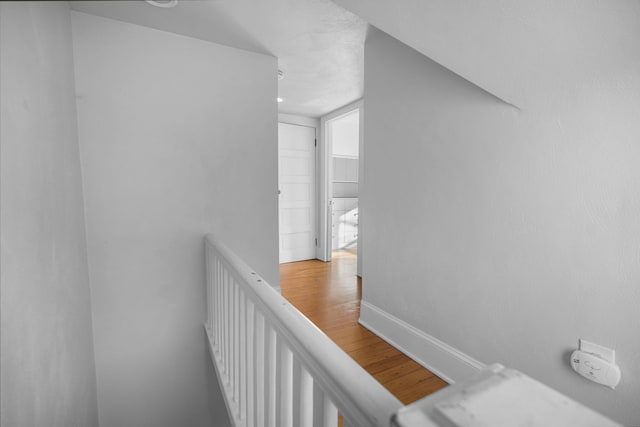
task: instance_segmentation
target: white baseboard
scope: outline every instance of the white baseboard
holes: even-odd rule
[[[362,300],[359,323],[370,330],[432,372],[450,384],[464,379],[484,368],[484,364],[430,335],[416,328],[371,304]]]

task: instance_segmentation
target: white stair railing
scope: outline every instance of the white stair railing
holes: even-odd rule
[[[205,238],[207,270],[207,296],[208,318],[205,326],[211,354],[231,419],[235,426],[258,427],[327,427],[338,426],[338,412],[344,417],[344,425],[353,427],[389,426],[391,417],[402,405],[398,400],[238,257],[221,243],[211,236]]]

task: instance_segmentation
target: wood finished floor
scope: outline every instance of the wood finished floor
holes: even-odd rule
[[[294,305],[356,361],[382,384],[404,404],[413,402],[448,385],[447,383],[402,353],[362,326],[358,322],[360,312],[361,284],[356,275],[356,257],[353,252],[346,250],[333,252],[333,262],[327,263],[317,260],[313,260],[290,263],[280,265],[282,295]]]

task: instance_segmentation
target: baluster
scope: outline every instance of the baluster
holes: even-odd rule
[[[323,413],[324,401],[324,392],[320,387],[317,382],[314,381],[313,386],[313,427],[324,427],[323,419],[324,411]]]
[[[230,311],[231,305],[231,290],[228,278],[228,271],[225,267],[223,278],[223,282],[225,287],[225,304],[224,308],[225,312],[224,321],[225,347],[224,365],[228,384],[231,385],[232,378],[230,358],[231,346],[231,315]]]
[[[313,392],[314,386],[313,378],[304,367],[300,366],[299,377],[299,421],[298,425],[301,427],[312,427],[314,418],[313,410],[314,400]]]
[[[231,272],[227,271],[226,278],[228,289],[228,294],[229,300],[227,322],[228,320],[227,332],[228,330],[228,339],[227,364],[229,368],[229,382],[231,386],[231,400],[235,402],[235,395],[234,390],[235,386],[234,382],[235,378],[234,373],[234,365],[235,361],[234,346],[234,300],[235,288],[232,280]]]
[[[222,344],[222,315],[223,299],[222,294],[221,271],[221,266],[220,262],[218,258],[216,258],[216,322],[216,326],[218,338],[217,343],[217,348],[219,353],[221,354]]]
[[[214,320],[214,329],[216,333],[216,348],[219,353],[221,345],[221,304],[220,300],[221,298],[220,269],[220,265],[218,259],[214,258],[215,271],[214,280],[215,286],[214,291],[215,293],[213,302],[215,307]]]
[[[312,380],[313,384],[312,385],[313,390],[312,394],[313,408],[313,427],[336,427],[338,424],[338,413],[337,409],[328,396],[316,382]]]
[[[267,335],[265,332],[265,322],[262,314],[256,310],[255,315],[255,361],[256,365],[255,380],[255,392],[256,404],[255,419],[257,427],[264,427],[266,423],[265,399],[267,396],[265,385],[265,361],[267,358],[267,350],[265,344],[265,339]]]
[[[226,291],[226,285],[224,281],[224,275],[226,270],[220,261],[221,268],[219,272],[220,288],[221,297],[220,306],[220,331],[221,335],[220,352],[220,358],[222,367],[222,371],[226,374],[227,370],[226,363],[226,350],[227,346],[226,341],[226,300],[227,296]]]
[[[218,303],[219,313],[219,326],[218,326],[220,338],[219,349],[223,369],[227,372],[224,364],[224,351],[226,347],[224,339],[225,339],[225,310],[226,302],[225,297],[226,297],[224,281],[223,277],[224,271],[224,266],[219,258],[218,262],[219,268],[218,274],[219,292],[219,299]]]
[[[211,309],[210,313],[211,319],[211,323],[210,327],[213,335],[214,335],[214,347],[216,350],[219,346],[220,337],[217,330],[218,324],[217,318],[218,314],[218,295],[217,295],[219,283],[218,284],[217,278],[218,266],[216,258],[212,255],[210,261],[211,266],[212,270],[210,275],[211,285],[210,289],[211,293],[208,298],[208,304],[210,304]]]
[[[255,307],[251,301],[247,298],[246,303],[246,310],[247,316],[246,323],[247,327],[246,331],[247,373],[246,381],[247,395],[247,400],[246,404],[247,410],[246,418],[247,422],[247,427],[255,427],[255,401],[254,397],[256,392],[255,387],[255,364],[256,356],[254,346],[255,325],[254,320],[254,313]]]
[[[219,337],[217,328],[218,326],[218,318],[217,320],[218,312],[218,285],[217,276],[218,266],[216,258],[212,253],[210,263],[212,268],[210,277],[211,283],[211,293],[208,299],[208,303],[211,304],[211,318],[212,316],[211,325],[212,334],[214,337],[214,349],[217,349],[219,346]]]
[[[322,427],[336,427],[338,424],[338,413],[337,409],[333,403],[327,395],[323,393],[322,411],[323,409],[323,422]]]
[[[301,373],[303,368],[296,354],[291,351],[293,356],[292,357],[292,399],[291,403],[292,409],[292,418],[295,425],[298,426],[301,418],[300,406],[301,390]]]
[[[275,331],[269,324],[266,332],[268,332],[268,364],[266,368],[267,370],[267,385],[266,389],[267,401],[267,423],[268,427],[278,427],[276,423],[277,421],[277,379],[278,360],[277,343],[277,336]]]
[[[280,421],[279,426],[286,427],[293,427],[293,356],[291,351],[283,341],[281,342],[280,361],[280,395]]]
[[[206,323],[207,331],[209,335],[212,340],[214,339],[213,334],[211,330],[211,306],[210,302],[211,296],[211,276],[212,272],[211,270],[210,253],[209,249],[208,244],[205,244],[205,255],[206,291],[206,295],[205,297],[207,313]]]
[[[207,302],[208,312],[208,317],[209,321],[208,324],[210,332],[213,337],[213,341],[214,345],[217,344],[217,340],[218,338],[215,329],[215,284],[216,286],[215,278],[216,268],[215,261],[212,254],[207,256],[208,272],[207,280],[208,284]]]
[[[238,389],[239,393],[239,416],[241,420],[246,420],[247,413],[246,408],[247,395],[246,372],[247,353],[246,344],[246,314],[245,310],[246,306],[246,299],[243,291],[238,286],[238,301],[239,329],[238,333],[239,365]]]
[[[230,360],[233,365],[232,373],[233,379],[233,402],[239,402],[239,358],[239,310],[238,285],[235,280],[235,277],[231,276],[231,281],[233,292],[232,310],[233,326],[232,336],[233,338],[233,346],[232,355]]]

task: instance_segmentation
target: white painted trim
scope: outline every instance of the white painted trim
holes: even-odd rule
[[[457,349],[397,318],[372,304],[362,301],[359,323],[379,336],[417,362],[431,371],[450,384],[468,378],[487,366]]]
[[[331,261],[331,228],[329,210],[329,196],[332,192],[332,184],[328,178],[331,174],[331,159],[332,155],[331,148],[328,143],[327,127],[327,123],[357,110],[362,114],[364,101],[360,99],[335,110],[325,115],[320,118],[320,135],[319,144],[320,150],[319,154],[320,160],[320,214],[319,218],[320,224],[320,235],[318,253],[318,258],[324,261]],[[358,254],[358,274],[361,275],[360,267],[361,265],[361,245],[359,241]],[[363,134],[362,130],[363,118],[361,114],[360,121],[360,140],[359,147],[362,148]],[[360,162],[359,181],[362,177],[362,162]]]
[[[278,122],[296,125],[299,125],[316,128],[316,138],[319,138],[318,131],[320,124],[320,120],[317,118],[312,118],[308,117],[289,114],[279,113],[278,116]]]
[[[363,216],[362,201],[364,200],[366,204],[366,198],[362,200],[362,195],[364,194],[365,182],[364,176],[365,166],[365,135],[364,128],[365,112],[364,101],[361,101],[359,108],[360,121],[359,136],[359,161],[358,184],[359,206],[358,235],[357,271],[357,275],[361,278],[363,278],[364,243],[365,236],[366,208],[364,210],[365,214]]]
[[[321,117],[321,122],[323,121],[325,122],[337,119],[347,115],[356,110],[361,108],[363,105],[363,98],[358,100],[337,109]]]

